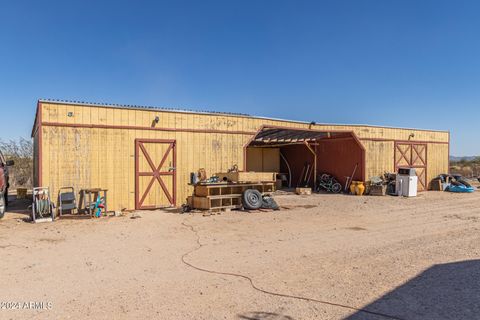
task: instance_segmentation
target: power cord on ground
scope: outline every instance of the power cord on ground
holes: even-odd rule
[[[186,257],[198,250],[204,246],[200,241],[200,237],[197,231],[193,226],[188,224],[183,221],[182,225],[189,229],[194,233],[196,237],[197,247],[187,252],[182,255],[181,260],[184,264],[196,270],[207,273],[221,275],[230,276],[234,277],[241,278],[248,281],[253,289],[259,292],[269,295],[279,297],[288,298],[310,302],[318,303],[342,308],[347,309],[354,311],[361,312],[382,317],[389,319],[400,320],[406,320],[399,317],[378,312],[372,311],[367,310],[362,308],[358,308],[338,303],[326,301],[310,298],[274,292],[262,289],[256,286],[253,280],[249,277],[241,274],[217,271],[198,267],[187,261],[186,262]]]

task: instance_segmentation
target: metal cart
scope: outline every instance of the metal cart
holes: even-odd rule
[[[33,189],[33,202],[32,206],[31,219],[34,223],[40,222],[55,221],[55,216],[54,206],[51,201],[49,187],[38,187]]]

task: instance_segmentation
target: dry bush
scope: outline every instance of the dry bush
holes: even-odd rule
[[[462,160],[454,162],[451,163],[451,165],[450,170],[452,174],[460,174],[465,177],[471,178],[472,177],[479,177],[480,175],[480,157],[473,160]]]
[[[32,187],[33,169],[33,145],[31,139],[19,138],[20,139],[4,141],[0,139],[0,149],[7,160],[12,160],[16,163],[14,166],[9,168],[10,178],[10,185],[12,189],[20,187],[30,188]]]

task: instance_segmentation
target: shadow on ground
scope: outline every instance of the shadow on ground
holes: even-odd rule
[[[417,320],[415,319],[430,320],[453,319],[457,320],[464,319],[480,319],[480,260],[466,261],[436,265],[424,271],[416,277],[370,304],[364,307],[365,310],[391,315],[401,319]],[[344,319],[348,320],[374,320],[387,319],[389,318],[367,314],[363,312],[358,312]]]
[[[275,313],[265,312],[250,312],[246,313],[237,315],[237,319],[242,320],[294,320],[292,317]]]

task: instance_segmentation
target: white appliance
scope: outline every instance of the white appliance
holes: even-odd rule
[[[413,197],[417,196],[418,182],[418,178],[416,175],[415,169],[411,168],[399,168],[396,180],[396,191],[398,196]]]

